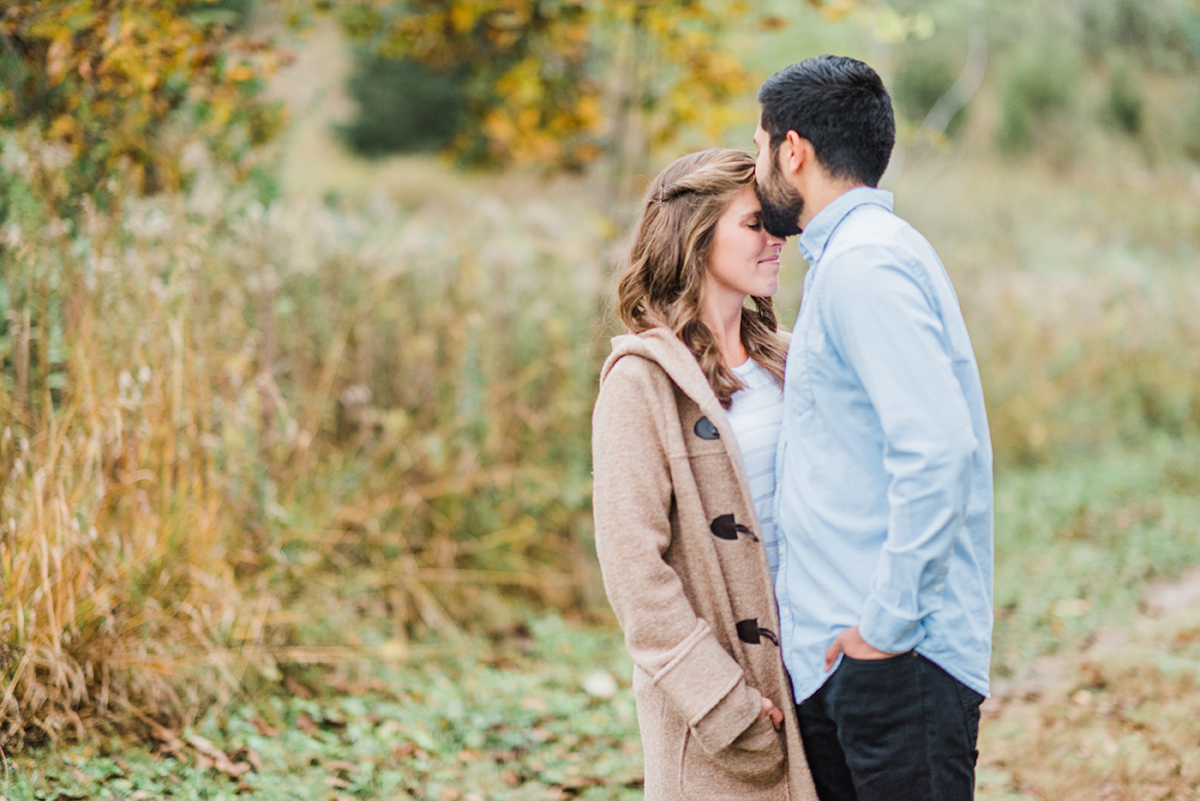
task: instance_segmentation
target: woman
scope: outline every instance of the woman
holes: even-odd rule
[[[681,158],[666,168],[649,187],[618,294],[621,319],[632,333],[614,338],[612,354],[604,366],[593,421],[594,504],[597,548],[608,596],[622,626],[635,667],[633,681],[645,756],[646,801],[720,799],[815,799],[797,727],[791,689],[778,648],[778,626],[770,564],[774,454],[783,405],[780,391],[787,341],[777,328],[770,296],[777,290],[781,240],[763,231],[754,183],[754,159],[742,152],[716,148]]]

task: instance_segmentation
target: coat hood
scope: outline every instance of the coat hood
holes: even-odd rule
[[[619,335],[612,339],[613,351],[602,367],[600,378],[601,386],[615,364],[622,358],[628,356],[637,356],[658,364],[676,385],[707,414],[717,409],[724,411],[692,352],[683,342],[666,328],[656,327],[640,333]]]

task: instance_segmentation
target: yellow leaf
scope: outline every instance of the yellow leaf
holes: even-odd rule
[[[478,16],[477,10],[473,9],[462,3],[456,3],[450,11],[450,19],[451,25],[456,33],[464,33],[472,29]]]
[[[56,118],[47,131],[47,138],[53,140],[58,140],[73,136],[78,133],[78,126],[74,118],[66,113]]]
[[[931,38],[936,31],[935,23],[931,15],[924,12],[915,15],[912,20],[910,27],[913,37],[919,41],[925,41]]]
[[[857,4],[856,0],[835,0],[827,5],[822,3],[820,10],[823,17],[831,22],[839,22],[856,9]]]

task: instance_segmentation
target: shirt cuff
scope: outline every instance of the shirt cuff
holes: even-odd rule
[[[904,653],[913,649],[924,639],[925,634],[920,620],[913,620],[897,616],[886,610],[872,597],[868,597],[858,624],[859,634],[866,643],[876,649],[891,654]]]

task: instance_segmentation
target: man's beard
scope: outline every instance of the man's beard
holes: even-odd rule
[[[763,225],[767,232],[774,236],[785,238],[802,233],[798,220],[804,206],[804,200],[794,187],[783,180],[777,164],[772,160],[771,175],[766,183],[760,181],[756,186],[756,193],[761,205],[761,217]]]

